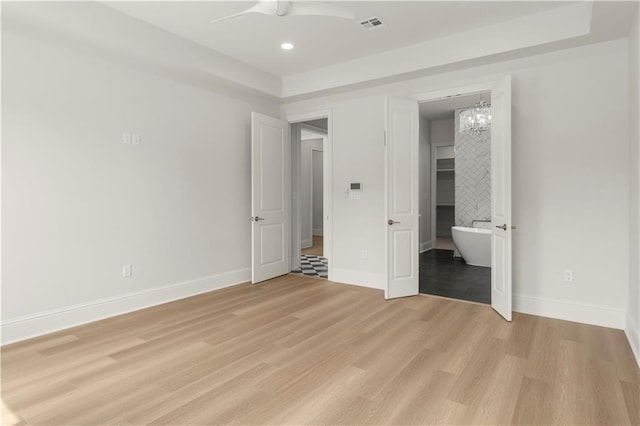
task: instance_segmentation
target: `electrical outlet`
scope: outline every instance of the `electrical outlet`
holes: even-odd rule
[[[572,282],[573,280],[573,271],[570,269],[565,269],[563,275],[564,282]]]
[[[125,144],[131,144],[132,142],[132,140],[131,133],[126,133],[125,131],[122,136],[122,143]]]
[[[368,256],[368,251],[366,250],[362,250],[361,253],[360,257],[363,259],[367,258]]]
[[[132,265],[123,265],[122,268],[122,275],[124,278],[131,277],[132,273]]]

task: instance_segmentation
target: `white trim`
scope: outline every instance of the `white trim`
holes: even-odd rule
[[[313,246],[313,244],[312,240],[306,239],[305,240],[301,240],[301,248],[304,249],[309,248]]]
[[[599,306],[568,301],[518,294],[513,294],[513,310],[522,313],[594,325],[619,329],[625,329],[625,310],[619,308]]]
[[[2,345],[11,343],[88,323],[126,313],[154,306],[246,282],[251,281],[251,267],[238,270],[195,279],[97,300],[5,320],[1,322],[2,336]]]
[[[420,243],[420,248],[419,246],[420,252],[421,253],[423,253],[429,251],[433,249],[433,240],[431,240],[424,242]]]
[[[449,98],[452,96],[464,96],[478,94],[490,91],[499,79],[495,79],[457,87],[450,87],[414,94],[409,97],[415,99],[419,102],[431,101],[435,101]]]
[[[333,268],[332,275],[328,280],[340,283],[348,284],[377,289],[384,290],[386,286],[386,274],[378,274],[366,272]]]
[[[321,228],[313,228],[312,231],[313,236],[323,236],[323,229]]]
[[[331,107],[323,110],[316,110],[308,112],[291,114],[286,114],[286,119],[290,124],[298,123],[331,117],[332,111]]]
[[[640,327],[635,321],[630,312],[628,312],[626,320],[625,334],[628,340],[635,357],[638,366],[640,369]]]

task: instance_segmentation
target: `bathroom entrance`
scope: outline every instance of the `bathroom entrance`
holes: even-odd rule
[[[491,304],[491,158],[490,91],[420,103],[420,121],[420,221],[419,292],[428,294],[482,303]]]

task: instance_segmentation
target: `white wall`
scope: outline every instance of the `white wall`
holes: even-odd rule
[[[2,167],[2,245],[2,330],[4,343],[90,320],[243,281],[250,279],[250,111],[280,116],[278,104],[224,96],[216,92],[100,57],[98,49],[89,55],[77,49],[19,35],[3,28],[2,63],[2,138],[3,144]],[[123,145],[122,132],[136,132],[142,136],[141,145]],[[121,276],[122,264],[133,264],[133,275],[126,279]]]
[[[454,145],[455,139],[455,127],[454,118],[450,119],[433,120],[429,123],[431,123],[431,144],[438,146]]]
[[[513,78],[513,218],[518,228],[514,233],[513,264],[514,305],[516,310],[572,320],[623,328],[628,296],[628,228],[627,46],[626,39],[608,42],[412,80],[288,104],[283,107],[288,114],[331,107],[335,121],[334,138],[335,265],[339,268],[350,268],[349,281],[378,288],[385,275],[384,219],[384,152],[382,145],[384,98],[388,95],[402,96],[494,79],[509,72]],[[353,177],[365,182],[365,197],[361,202],[346,200],[343,194],[347,184]],[[574,270],[574,283],[563,283],[562,274],[567,267]],[[362,248],[367,248],[370,257],[361,260],[359,253]]]
[[[640,111],[639,105],[640,95],[640,68],[639,63],[640,59],[640,37],[639,33],[640,7],[638,7],[635,16],[635,23],[629,35],[628,53],[629,57],[629,279],[628,310],[626,332],[632,347],[635,353],[638,364],[640,366],[640,222]]]
[[[312,246],[312,212],[311,208],[313,191],[312,186],[312,175],[313,171],[312,164],[312,149],[323,149],[323,138],[316,138],[301,141],[301,187],[300,196],[301,240],[302,248],[306,248]]]
[[[333,222],[332,226],[333,250],[331,261],[332,279],[341,282],[382,288],[386,280],[386,260],[384,246],[386,228],[380,225],[386,225],[386,215],[383,210],[384,200],[384,104],[379,96],[369,97],[364,96],[332,103],[332,141],[333,145],[332,166],[333,170],[332,197]],[[352,199],[348,197],[349,183],[358,182],[363,184],[361,199]],[[367,251],[365,256],[363,250]]]

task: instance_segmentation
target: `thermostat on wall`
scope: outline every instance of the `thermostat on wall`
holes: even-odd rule
[[[350,183],[350,188],[349,192],[351,200],[352,199],[361,199],[362,191],[362,184],[360,183]]]

